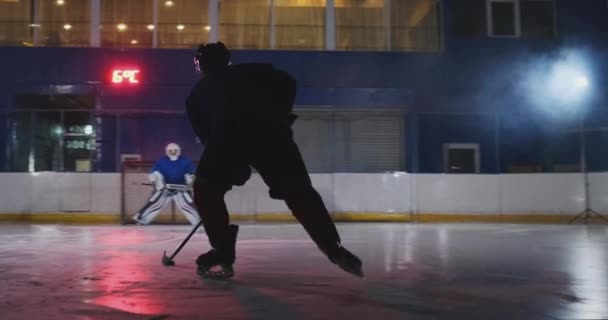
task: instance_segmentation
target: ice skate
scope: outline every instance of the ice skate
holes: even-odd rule
[[[204,278],[211,279],[227,279],[234,276],[234,272],[233,265],[235,261],[235,251],[236,239],[238,231],[238,225],[230,225],[228,239],[227,237],[225,244],[225,250],[219,251],[214,248],[196,258],[197,270],[197,274]]]
[[[338,249],[335,252],[328,256],[331,262],[339,266],[343,270],[356,276],[364,279],[364,275],[362,269],[362,263],[360,259],[356,256],[340,245]]]
[[[135,223],[137,225],[146,225],[148,224],[144,221],[140,219],[141,214],[137,214],[133,216],[132,219]]]
[[[204,278],[213,279],[226,279],[230,278],[234,276],[233,261],[221,257],[217,250],[212,249],[206,253],[199,256],[196,261],[197,265],[197,274]]]

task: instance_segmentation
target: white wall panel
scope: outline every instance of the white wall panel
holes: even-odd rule
[[[333,175],[333,185],[334,211],[339,212],[409,212],[411,208],[410,204],[411,200],[410,193],[410,175],[403,173],[371,174],[361,174],[339,173]]]
[[[250,182],[255,190],[255,193],[257,196],[255,200],[255,206],[252,212],[259,213],[283,213],[290,212],[284,201],[271,199],[269,195],[269,189],[260,176],[256,174],[252,178]]]
[[[0,213],[3,212],[18,213],[31,211],[31,200],[32,180],[30,174],[18,173],[0,173]]]
[[[58,185],[58,180],[62,173],[46,172],[42,172],[38,173],[32,173],[32,190],[30,197],[31,204],[30,209],[33,212],[60,212],[60,197],[61,199],[60,189]]]
[[[91,198],[96,196],[92,193],[91,182],[92,175],[88,173],[64,173],[62,174],[57,174],[57,178],[56,182],[60,198],[59,201],[59,211],[64,212],[86,212],[91,210]]]
[[[546,213],[550,214],[563,213],[575,213],[584,209],[584,195],[583,178],[581,174],[574,173],[570,174],[511,174],[501,175],[501,199],[503,212],[508,213]]]
[[[416,208],[418,212],[445,213],[495,213],[500,212],[499,195],[499,175],[480,175],[458,174],[451,175],[441,174],[421,174],[415,176],[413,182],[416,188],[415,192],[417,201]]]
[[[315,188],[322,198],[326,206],[329,211],[333,211],[335,206],[335,201],[334,188],[335,190],[334,182],[334,178],[332,174],[312,174],[311,179],[313,187]]]
[[[120,173],[91,173],[91,185],[90,189],[92,194],[90,212],[100,212],[104,213],[111,212],[120,212],[121,205],[120,186]]]
[[[584,209],[584,197],[583,176],[579,174],[517,174],[495,175],[395,174],[338,174],[312,174],[313,184],[323,198],[331,212],[420,212],[482,214],[527,214],[531,213],[546,214],[574,214]],[[78,211],[105,212],[120,212],[120,173],[61,173],[43,172],[39,173],[0,173],[0,212],[13,213]],[[289,211],[284,202],[270,199],[267,187],[258,175],[254,175],[245,186],[235,188],[225,196],[231,213],[284,213]],[[600,212],[608,212],[608,173],[590,174],[592,208]]]
[[[608,212],[608,173],[589,173],[590,193],[590,205],[592,209],[598,212],[603,214]]]
[[[225,200],[230,213],[249,214],[254,214],[256,211],[256,206],[259,198],[265,194],[263,181],[261,179],[258,175],[252,175],[251,179],[243,186],[235,187],[226,194]]]

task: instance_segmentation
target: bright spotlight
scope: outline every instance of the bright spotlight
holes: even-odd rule
[[[522,84],[523,92],[526,92],[529,100],[534,106],[548,113],[558,116],[566,118],[573,112],[579,112],[581,108],[585,108],[585,101],[593,95],[592,88],[593,84],[588,72],[591,68],[590,61],[583,52],[579,52],[570,50],[563,50],[558,57],[546,57],[540,58],[527,68],[527,78]]]
[[[578,76],[575,80],[575,86],[582,89],[587,88],[589,85],[589,81],[587,77],[585,76]]]

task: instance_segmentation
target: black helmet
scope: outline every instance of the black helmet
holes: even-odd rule
[[[215,43],[204,43],[200,45],[194,58],[194,62],[197,69],[197,71],[203,71],[203,73],[207,73],[214,70],[222,69],[229,65],[230,59],[230,52],[222,42]]]

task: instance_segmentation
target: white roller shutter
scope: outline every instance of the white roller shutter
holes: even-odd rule
[[[294,137],[299,146],[305,161],[310,172],[374,172],[399,171],[404,169],[403,152],[404,148],[403,127],[403,118],[398,110],[370,111],[348,110],[321,110],[297,109],[299,117],[294,126]]]

